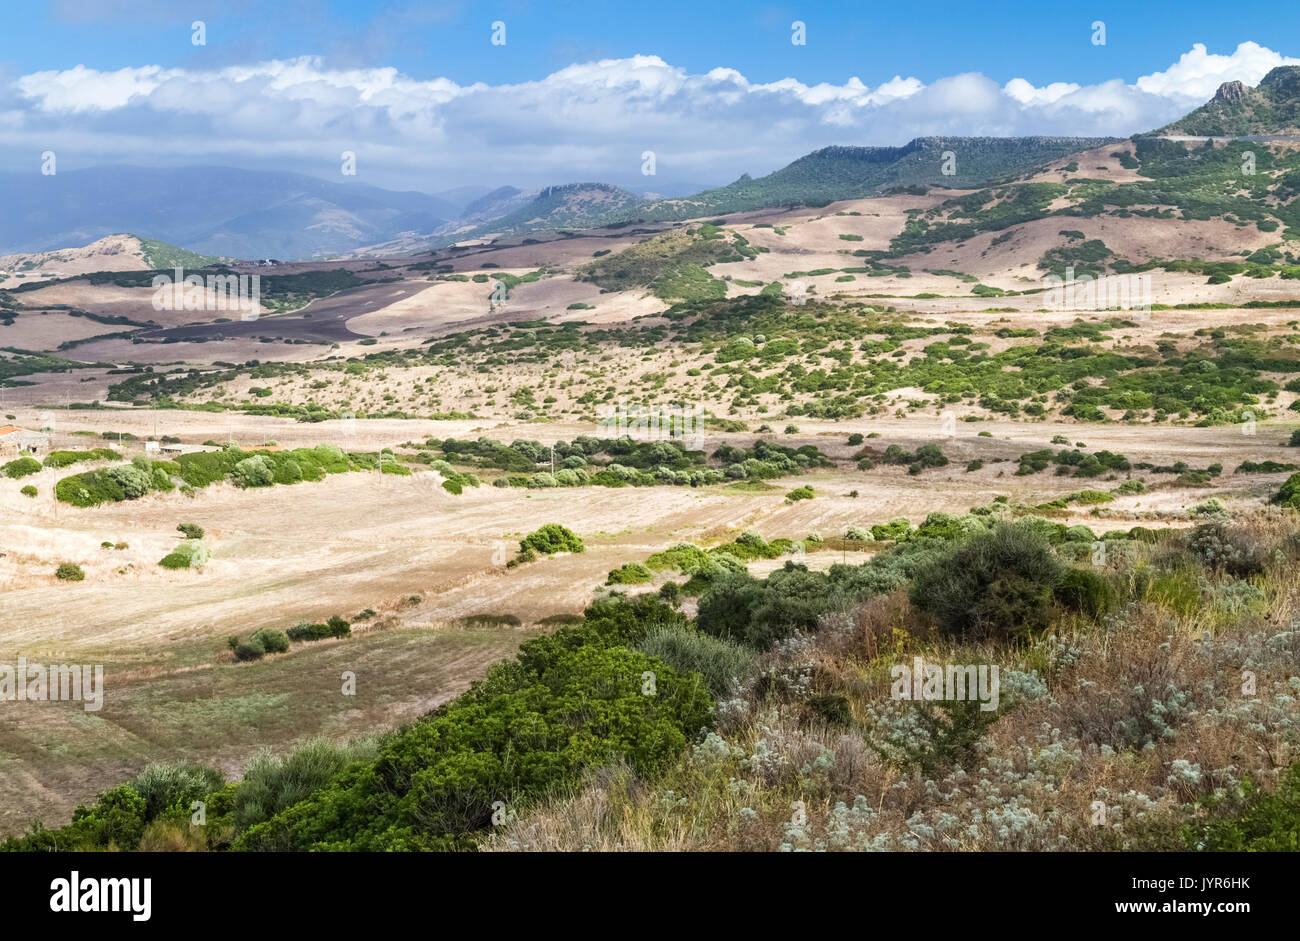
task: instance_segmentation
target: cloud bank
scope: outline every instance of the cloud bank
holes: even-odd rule
[[[1039,87],[1019,77],[1000,85],[978,72],[956,75],[930,82],[899,76],[872,88],[853,76],[843,83],[807,85],[791,78],[760,84],[727,67],[695,75],[652,55],[575,64],[530,83],[461,85],[444,78],[416,79],[391,68],[332,69],[321,57],[275,60],[208,71],[147,65],[112,71],[78,68],[23,74],[0,91],[0,145],[6,170],[39,172],[40,153],[54,150],[62,170],[114,162],[152,165],[209,163],[339,176],[343,150],[357,154],[357,180],[391,188],[433,191],[453,186],[510,182],[524,186],[592,179],[654,186],[640,177],[643,151],[654,151],[659,179],[726,182],[745,172],[762,175],[813,149],[831,144],[900,144],[922,135],[1020,135],[1123,136],[1165,124],[1208,99],[1222,81],[1237,80],[1254,85],[1274,66],[1300,63],[1251,41],[1222,56],[1198,43],[1166,69],[1128,83],[1119,78],[1090,86],[1058,81]]]

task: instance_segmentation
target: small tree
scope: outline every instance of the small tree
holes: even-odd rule
[[[585,549],[582,539],[570,530],[558,524],[549,523],[525,537],[520,543],[520,553],[525,553],[529,550],[548,555],[561,552],[583,553]]]
[[[911,604],[935,617],[941,633],[962,638],[1014,639],[1028,637],[1049,626],[1054,608],[1052,592],[1063,579],[1065,567],[1052,551],[1046,539],[1026,524],[1004,523],[989,531],[980,533],[940,551],[917,571],[910,592]]]
[[[265,647],[260,642],[251,637],[248,642],[240,644],[235,648],[234,653],[236,660],[243,662],[259,660],[265,655],[266,651]]]
[[[254,633],[250,638],[250,642],[260,644],[267,653],[282,653],[288,651],[290,644],[289,639],[284,632],[268,628],[263,628]]]

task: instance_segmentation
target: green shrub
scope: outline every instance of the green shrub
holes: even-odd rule
[[[1187,845],[1193,849],[1217,852],[1300,852],[1300,762],[1296,762],[1280,775],[1276,790],[1270,793],[1261,789],[1249,779],[1242,782],[1239,796],[1207,799],[1211,815],[1207,822],[1189,825],[1184,832]]]
[[[794,489],[787,493],[786,499],[791,502],[795,502],[814,498],[814,491],[813,487],[805,485],[798,488]]]
[[[1092,489],[1087,489],[1070,494],[1068,498],[1069,502],[1087,506],[1092,505],[1098,505],[1113,502],[1114,498],[1111,494]]]
[[[1247,461],[1242,463],[1235,469],[1234,473],[1255,473],[1268,474],[1300,470],[1295,464],[1286,464],[1269,460],[1261,462]]]
[[[681,586],[676,582],[669,581],[662,585],[659,591],[659,597],[669,604],[675,606],[681,604],[682,593]]]
[[[789,562],[762,582],[743,573],[728,573],[714,580],[699,600],[697,622],[698,629],[715,637],[734,640],[758,649],[766,649],[793,633],[814,631],[820,617],[841,602],[842,598],[826,573],[808,571],[805,567]]]
[[[844,728],[850,727],[853,722],[851,703],[848,697],[842,694],[821,694],[811,697],[808,701],[808,706],[811,712],[824,722],[833,727]]]
[[[1053,610],[1052,593],[1064,574],[1064,566],[1052,551],[1046,538],[1025,523],[1000,523],[994,528],[942,549],[917,570],[910,591],[911,604],[934,617],[942,633],[960,638],[1025,639],[1050,625]]]
[[[265,648],[261,643],[250,638],[248,642],[241,643],[234,650],[234,655],[237,661],[246,662],[260,660],[265,656],[266,652]]]
[[[1211,497],[1205,501],[1192,507],[1187,511],[1192,517],[1211,516],[1224,513],[1225,509],[1223,505],[1217,498]]]
[[[1054,589],[1054,596],[1064,607],[1077,611],[1095,619],[1113,609],[1117,596],[1109,581],[1097,573],[1082,569],[1072,567],[1067,569]]]
[[[43,461],[45,467],[60,468],[68,466],[74,463],[99,460],[122,460],[122,455],[117,452],[107,448],[96,448],[85,451],[55,450],[50,452]]]
[[[11,479],[18,479],[39,472],[42,468],[41,463],[30,457],[23,457],[8,462],[3,467],[4,474]]]
[[[652,598],[602,600],[590,606],[582,623],[524,643],[515,660],[499,664],[460,697],[384,739],[374,760],[355,763],[270,819],[252,827],[235,842],[235,849],[392,851],[470,849],[490,823],[499,800],[512,807],[577,784],[587,771],[622,762],[642,777],[656,776],[680,757],[692,737],[709,719],[712,702],[695,677],[681,676],[665,662],[618,645],[639,642],[655,626],[685,623],[682,614]],[[644,693],[645,673],[654,675],[655,695]]]
[[[84,580],[85,576],[84,570],[78,565],[73,563],[62,563],[57,568],[55,574],[58,579],[64,581],[79,581]]]
[[[871,527],[871,534],[874,540],[879,541],[898,540],[905,539],[912,529],[911,522],[903,517],[892,521],[888,524],[879,524]]]
[[[241,460],[236,463],[232,473],[233,480],[238,486],[246,488],[268,486],[272,485],[275,481],[275,467],[267,456],[259,454]]]
[[[288,651],[290,644],[289,639],[284,632],[267,628],[263,628],[254,633],[250,638],[250,643],[259,643],[267,653],[282,653]]]
[[[1272,503],[1300,510],[1300,473],[1294,473],[1282,485],[1277,493],[1271,499]]]
[[[185,762],[151,763],[144,768],[131,785],[145,801],[144,820],[150,821],[167,811],[179,811],[189,816],[192,802],[203,799],[209,793],[222,787],[226,781],[220,772],[202,765]]]
[[[90,507],[105,502],[112,502],[125,499],[121,489],[101,472],[93,472],[85,474],[73,475],[56,482],[55,493],[58,500],[80,507]]]
[[[176,527],[178,531],[185,535],[186,539],[197,540],[202,539],[205,534],[203,527],[197,524],[191,523],[181,523]]]
[[[1063,535],[1066,542],[1085,542],[1090,543],[1098,540],[1095,534],[1088,526],[1079,524],[1067,527]]]
[[[313,740],[297,747],[285,758],[265,752],[254,757],[248,766],[235,796],[234,817],[237,829],[241,832],[274,816],[294,804],[309,797],[351,764],[373,759],[378,745],[372,738],[343,744],[338,744],[323,740]]]
[[[122,784],[99,796],[91,808],[80,806],[74,811],[70,828],[74,847],[88,849],[98,848],[105,849],[115,848],[128,851],[137,849],[144,830],[147,806],[144,798],[130,784]]]
[[[162,567],[172,570],[179,570],[188,569],[196,562],[200,564],[206,559],[206,553],[201,543],[190,541],[179,544],[171,553],[159,560],[158,564]]]
[[[133,464],[126,464],[106,468],[101,472],[118,485],[126,499],[138,499],[151,489],[153,482],[152,472]]]
[[[55,830],[47,830],[38,823],[24,836],[0,840],[0,851],[17,852],[55,852],[116,850],[131,851],[138,848],[145,826],[145,801],[131,784],[123,784],[100,795],[93,806],[78,805],[68,826]]]
[[[655,574],[646,565],[636,562],[629,562],[609,573],[606,583],[607,585],[622,584],[634,584],[652,582]]]
[[[287,639],[297,642],[304,642],[317,641],[328,638],[350,636],[351,632],[349,623],[336,614],[326,624],[309,624],[303,623],[290,628],[286,633]]]
[[[699,674],[712,695],[719,697],[733,693],[737,685],[749,679],[757,671],[757,656],[754,650],[732,641],[717,638],[688,627],[669,626],[652,629],[638,645],[638,649],[669,664],[673,669],[684,675],[691,673]]]
[[[20,493],[30,498],[34,498],[38,495],[38,491],[36,487],[32,485],[26,485],[20,488]]]
[[[544,525],[520,541],[520,549],[521,553],[531,550],[539,554],[550,555],[561,552],[582,553],[585,549],[582,539],[562,525],[552,523]]]
[[[909,474],[919,474],[923,469],[944,466],[948,464],[949,460],[938,444],[928,444],[920,447],[914,452],[909,452],[898,445],[888,445],[881,459],[886,463],[897,465],[908,465]]]
[[[1161,531],[1139,526],[1134,526],[1128,531],[1128,539],[1150,544],[1158,543],[1163,537]]]

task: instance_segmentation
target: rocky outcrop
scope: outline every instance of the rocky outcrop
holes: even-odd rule
[[[1244,100],[1246,96],[1246,86],[1240,81],[1229,81],[1221,84],[1216,92],[1214,101],[1233,102],[1239,102]]]

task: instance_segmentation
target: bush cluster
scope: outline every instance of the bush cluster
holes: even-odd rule
[[[235,848],[259,850],[422,850],[472,848],[502,800],[509,811],[522,803],[576,782],[584,770],[622,760],[639,773],[653,775],[678,756],[709,716],[712,699],[693,677],[683,676],[662,661],[622,645],[640,642],[654,625],[684,625],[684,617],[656,599],[609,599],[593,604],[583,623],[525,643],[515,660],[496,665],[464,695],[384,740],[374,761],[355,763],[305,798],[241,835]],[[643,693],[646,673],[653,675],[655,695]]]
[[[172,491],[178,478],[186,487],[198,489],[227,479],[243,489],[321,480],[328,474],[363,469],[367,455],[348,454],[330,444],[315,447],[279,452],[247,452],[234,445],[219,451],[184,454],[167,461],[152,461],[141,454],[129,463],[65,477],[57,482],[54,493],[60,501],[80,507],[91,507],[104,503],[136,499],[151,491]]]
[[[297,642],[302,641],[309,642],[330,638],[345,637],[351,634],[350,624],[340,616],[334,615],[324,624],[312,624],[302,623],[290,628],[286,633],[289,640]]]

